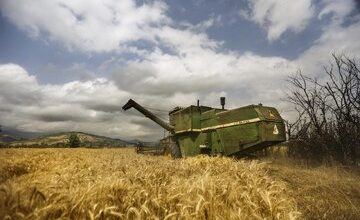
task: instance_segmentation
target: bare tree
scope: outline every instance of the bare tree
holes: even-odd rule
[[[292,90],[288,96],[288,101],[292,103],[299,114],[298,118],[290,127],[292,130],[292,138],[296,140],[292,146],[293,154],[321,161],[327,160],[328,161],[336,160],[342,163],[357,163],[359,158],[360,146],[360,76],[359,65],[355,59],[351,59],[343,55],[337,55],[333,54],[333,62],[328,66],[324,68],[324,77],[320,80],[305,76],[300,70],[294,76],[290,76],[288,80],[292,87]]]

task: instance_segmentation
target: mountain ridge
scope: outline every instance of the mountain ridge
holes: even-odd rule
[[[83,147],[124,147],[133,144],[129,141],[124,140],[117,138],[112,138],[104,136],[98,135],[83,132],[73,131],[68,132],[60,132],[51,134],[43,135],[34,138],[24,139],[20,139],[12,141],[6,142],[5,141],[5,145],[9,147],[68,147],[68,139],[71,134],[76,134],[79,138],[81,143],[80,146]],[[3,136],[7,136],[4,133]]]

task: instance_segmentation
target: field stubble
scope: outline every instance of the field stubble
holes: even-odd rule
[[[274,177],[278,180],[285,182],[289,193],[292,197],[296,199],[297,206],[302,214],[302,218],[309,219],[360,219],[360,167],[326,166],[317,166],[301,165],[292,161],[279,159],[274,162],[267,164],[268,170],[268,174]]]
[[[301,216],[296,207],[296,202],[287,192],[285,183],[269,175],[265,164],[254,161],[234,160],[229,158],[201,156],[178,160],[172,160],[165,157],[159,157],[140,155],[135,154],[133,149],[0,149],[0,219],[52,219],[59,218],[84,219],[227,219],[294,219]]]

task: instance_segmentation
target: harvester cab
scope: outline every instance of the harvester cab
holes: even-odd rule
[[[277,144],[286,140],[285,124],[278,111],[274,108],[261,105],[250,105],[229,110],[224,108],[225,102],[225,97],[220,98],[222,108],[214,108],[206,106],[194,105],[189,106],[185,108],[177,108],[169,112],[169,123],[165,122],[143,107],[131,99],[123,106],[124,111],[132,107],[136,109],[162,127],[170,132],[169,140],[164,148],[168,149],[167,152],[171,152],[171,156],[174,158],[186,157],[200,154],[238,156],[246,155],[266,148],[266,147]]]

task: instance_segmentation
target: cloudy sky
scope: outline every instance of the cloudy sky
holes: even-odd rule
[[[328,64],[331,53],[342,53],[358,58],[360,54],[360,2],[353,0],[188,0],[120,0],[32,0],[0,0],[0,123],[5,127],[25,132],[53,132],[74,130],[127,139],[140,138],[146,140],[155,140],[163,135],[163,130],[132,109],[124,113],[120,108],[130,97],[151,108],[162,118],[167,118],[166,111],[176,106],[185,106],[196,103],[199,98],[202,105],[219,106],[219,96],[227,96],[227,109],[244,105],[260,103],[277,107],[284,118],[291,118],[291,106],[283,101],[287,88],[286,77],[300,68],[307,74],[312,76],[321,74],[322,66]]]

